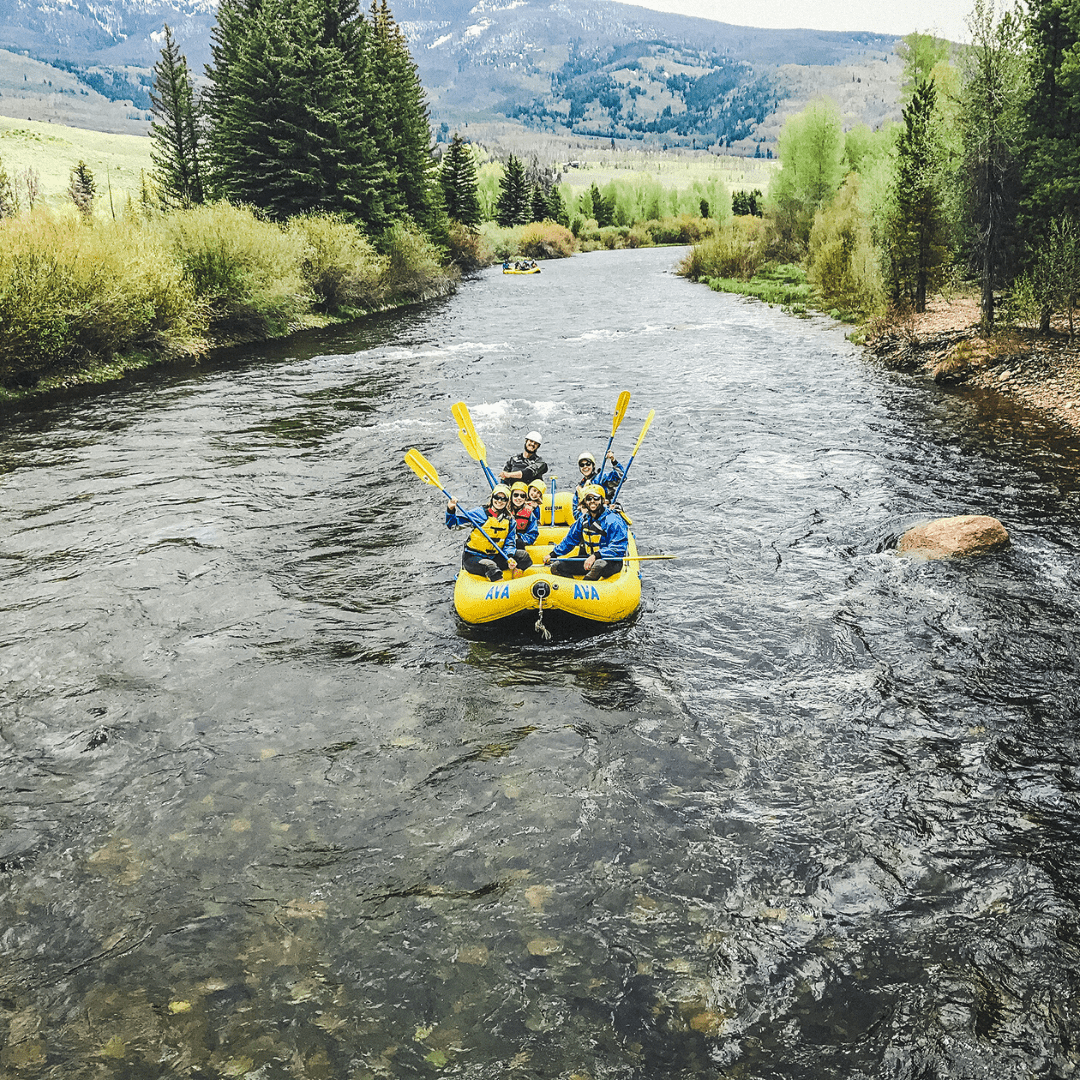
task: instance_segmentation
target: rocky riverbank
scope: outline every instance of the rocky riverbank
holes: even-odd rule
[[[967,385],[992,390],[1039,411],[1080,433],[1080,338],[1069,341],[1068,325],[1056,326],[1048,336],[1024,330],[1003,331],[988,339],[978,334],[979,301],[969,298],[937,299],[928,304],[928,311],[898,323],[892,322],[867,338],[867,347],[886,362],[907,370],[924,372],[943,385]]]

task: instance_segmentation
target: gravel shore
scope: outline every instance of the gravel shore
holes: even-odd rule
[[[1032,408],[1080,433],[1080,323],[1077,338],[1070,342],[1068,324],[1056,325],[1048,336],[1024,330],[1005,331],[988,340],[978,334],[979,301],[968,298],[938,299],[929,303],[927,312],[892,324],[867,339],[867,347],[886,362],[913,371],[923,371],[945,385],[963,384],[993,390]]]

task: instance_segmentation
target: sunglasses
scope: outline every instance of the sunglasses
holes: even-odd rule
[[[506,496],[500,494],[492,497],[492,502],[506,502],[508,501]]]
[[[599,496],[593,495],[588,495],[584,497],[584,502],[595,502],[599,503],[601,500]]]
[[[590,467],[594,465],[594,462],[586,460],[582,460],[578,462],[579,468]]]

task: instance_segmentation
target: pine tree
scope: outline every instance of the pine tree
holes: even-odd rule
[[[510,153],[503,175],[499,182],[500,192],[496,202],[495,212],[496,222],[503,227],[510,227],[527,223],[529,211],[529,197],[524,168],[521,162],[514,154]]]
[[[213,194],[254,205],[278,219],[309,211],[340,211],[378,231],[391,221],[385,198],[388,172],[373,137],[375,92],[372,68],[371,30],[358,15],[357,0],[221,0],[212,48],[213,64],[206,70],[212,85],[206,99],[211,125],[207,141]]]
[[[205,200],[200,163],[200,134],[193,88],[186,59],[179,50],[167,23],[164,27],[165,41],[160,58],[154,68],[154,85],[150,95],[153,118],[150,132],[152,141],[151,158],[154,163],[160,189],[168,201],[185,207],[201,203]]]
[[[1026,39],[1030,93],[1026,101],[1024,142],[1021,152],[1024,192],[1020,213],[1020,230],[1035,244],[1046,235],[1052,219],[1064,216],[1080,217],[1080,82],[1077,78],[1077,55],[1080,50],[1080,4],[1073,0],[1029,0]]]
[[[88,220],[92,214],[94,201],[96,194],[96,186],[92,171],[81,158],[71,170],[69,178],[68,194],[83,217]]]
[[[543,188],[539,183],[535,183],[532,188],[530,200],[530,220],[534,222],[541,222],[545,220],[549,217],[548,208],[548,201]]]
[[[939,281],[949,253],[948,235],[941,153],[934,113],[936,94],[933,80],[916,85],[910,102],[903,110],[904,129],[897,140],[897,162],[893,188],[894,204],[887,231],[894,300],[909,299],[917,312],[925,312],[928,289]]]
[[[404,35],[392,15],[386,0],[372,0],[370,14],[373,31],[373,68],[376,91],[385,106],[375,130],[376,141],[389,172],[390,203],[396,215],[406,215],[429,234],[444,227],[439,220],[439,205],[433,191],[437,181],[426,97]]]
[[[569,229],[570,222],[568,213],[557,184],[552,184],[547,197],[547,218]]]
[[[482,212],[478,192],[478,180],[476,166],[471,152],[459,134],[455,131],[450,145],[442,159],[439,178],[446,210],[449,217],[472,229],[478,228],[482,219]]]
[[[1021,53],[1021,25],[1014,14],[1008,12],[997,22],[987,0],[977,0],[969,24],[973,42],[967,53],[962,95],[963,155],[963,175],[965,182],[965,220],[969,261],[981,280],[981,322],[984,332],[990,332],[994,323],[994,289],[1004,285],[1015,262],[1019,236],[1016,226],[1020,191],[1020,166],[1021,108],[1026,95],[1026,76]]]

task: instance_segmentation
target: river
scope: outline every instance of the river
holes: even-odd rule
[[[494,1078],[1003,1078],[1072,1076],[1080,1056],[1080,745],[1078,737],[1080,443],[1031,414],[876,366],[826,318],[803,319],[684,281],[671,271],[680,251],[648,249],[555,261],[530,278],[489,271],[438,303],[3,417],[0,456],[0,1074],[13,1077]],[[571,486],[579,451],[603,452],[621,390],[633,395],[613,449],[625,464],[650,408],[657,411],[622,492],[643,552],[678,556],[644,564],[642,612],[628,624],[591,630],[468,629],[450,599],[463,536],[443,528],[443,498],[401,464],[405,449],[418,447],[462,501],[480,500],[484,479],[459,442],[449,407],[463,399],[497,466],[537,427],[560,489]],[[974,561],[925,562],[896,556],[895,539],[910,523],[960,513],[993,513],[1011,532],[1010,550]]]

